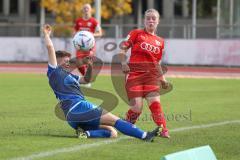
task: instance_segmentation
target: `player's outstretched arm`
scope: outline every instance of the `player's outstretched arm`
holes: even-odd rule
[[[52,31],[52,27],[50,25],[46,24],[43,27],[42,31],[43,31],[45,43],[46,47],[48,51],[48,63],[53,66],[57,66],[57,62],[56,58],[55,51],[52,41],[50,37]]]
[[[127,73],[130,72],[130,69],[127,63],[127,57],[126,59],[127,55],[126,57],[127,50],[125,50],[121,49],[118,56],[121,63],[123,73]]]
[[[118,56],[121,63],[123,73],[127,73],[130,72],[130,69],[127,63],[127,55],[126,57],[127,52],[130,47],[130,46],[126,41],[122,41],[119,46],[120,50]]]
[[[83,65],[87,65],[87,70],[83,78],[82,76],[79,81],[81,84],[85,84],[91,82],[93,75],[93,65],[92,58],[90,57],[85,57],[81,59],[75,58],[71,59],[70,62],[71,68],[75,68],[73,69],[81,67]]]
[[[84,83],[90,83],[92,81],[93,73],[93,66],[92,62],[91,62],[87,64],[87,70],[84,77],[83,78],[82,83],[86,82]]]
[[[164,73],[161,65],[161,61],[160,60],[158,67],[159,72],[160,74],[160,78],[159,76],[162,87],[166,89],[167,87],[168,89],[169,83],[166,79],[164,75]]]

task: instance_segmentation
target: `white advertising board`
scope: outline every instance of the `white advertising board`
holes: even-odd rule
[[[233,66],[240,66],[240,40],[189,40],[167,39],[165,45],[164,62],[168,64],[193,65],[210,65]],[[39,38],[30,38],[8,37],[0,37],[0,62],[14,62],[18,61],[25,62],[38,62],[47,61],[47,51],[44,44],[43,39]],[[96,56],[105,62],[109,63],[112,62],[112,57],[117,54],[119,50],[118,46],[122,39],[105,38],[101,38],[96,40]],[[56,50],[65,50],[70,52],[74,56],[75,52],[70,38],[53,38],[53,42]]]

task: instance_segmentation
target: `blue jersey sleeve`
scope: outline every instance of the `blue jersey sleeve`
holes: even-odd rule
[[[50,64],[48,64],[47,76],[49,77],[53,71],[58,67],[56,66],[54,66]]]
[[[77,80],[79,82],[81,76],[76,76],[78,75],[71,74],[73,78]]]

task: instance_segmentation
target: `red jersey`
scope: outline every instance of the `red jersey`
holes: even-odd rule
[[[75,22],[75,27],[74,27],[76,31],[83,31],[81,30],[88,31],[94,33],[98,25],[98,23],[96,19],[92,17],[90,19],[86,20],[85,20],[82,18],[78,18]]]
[[[99,25],[99,24],[95,18],[91,17],[90,19],[86,20],[82,18],[78,18],[75,22],[75,27],[74,25],[75,31],[88,31],[92,33],[94,33]],[[91,55],[93,56],[95,52],[96,48],[96,46],[90,51],[80,51],[80,50],[76,52],[76,56],[79,58],[80,58]]]
[[[128,36],[125,44],[131,47],[131,53],[129,63],[140,63],[144,62],[151,63],[159,63],[162,57],[162,53],[164,48],[164,39],[155,35],[150,34],[144,30],[142,29],[137,29],[131,31]]]

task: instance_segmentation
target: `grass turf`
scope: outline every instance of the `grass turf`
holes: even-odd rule
[[[64,122],[56,117],[54,113],[54,108],[57,102],[48,84],[46,76],[33,74],[0,74],[0,127],[0,159],[8,159],[14,157],[18,157],[27,156],[36,153],[67,147],[71,147],[76,145],[87,144],[104,141],[106,139],[95,139],[79,140],[74,137],[74,131]],[[189,126],[219,122],[230,120],[237,120],[240,116],[240,101],[239,97],[240,93],[240,80],[201,79],[200,79],[170,79],[174,86],[174,90],[168,94],[162,96],[161,99],[167,117],[169,129]],[[240,124],[229,124],[229,125],[171,133],[172,138],[170,140],[157,138],[154,143],[145,143],[136,139],[124,139],[114,143],[88,149],[83,149],[75,152],[59,154],[41,159],[125,159],[160,159],[163,155],[174,152],[190,148],[208,144],[212,147],[217,156],[218,160],[237,160],[240,155],[239,148],[237,148],[240,137],[239,133],[240,129]],[[110,77],[104,76],[99,76],[93,84],[93,88],[110,92],[117,95],[112,85]],[[140,118],[137,125],[146,130],[152,129],[155,125],[151,120],[147,107],[144,107],[144,112]],[[119,97],[119,105],[112,111],[117,115],[123,117],[128,107]],[[102,101],[88,96],[88,99],[98,104]]]

